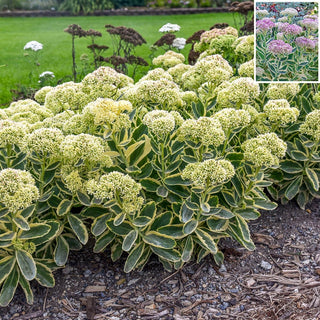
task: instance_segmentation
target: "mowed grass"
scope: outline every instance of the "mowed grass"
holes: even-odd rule
[[[208,30],[213,25],[217,23],[227,23],[234,26],[232,13],[211,13],[209,14],[175,15],[165,16],[119,16],[59,17],[27,18],[0,18],[1,39],[0,62],[0,106],[9,105],[12,99],[11,89],[15,89],[18,85],[31,86],[29,76],[32,67],[36,76],[45,71],[52,71],[56,76],[55,80],[63,79],[65,82],[72,73],[71,42],[71,36],[63,31],[69,24],[78,24],[85,30],[92,29],[99,30],[103,36],[95,41],[101,45],[107,45],[111,48],[106,51],[105,55],[112,55],[112,48],[111,37],[105,30],[105,24],[135,28],[144,38],[148,43],[136,49],[136,54],[142,56],[150,63],[150,46],[163,35],[157,30],[163,25],[168,22],[177,24],[181,26],[181,30],[176,33],[177,37],[187,38],[200,29]],[[40,53],[40,65],[36,67],[30,64],[24,55],[27,52],[22,49],[26,43],[33,40],[43,43],[43,49]],[[91,59],[90,52],[87,47],[90,43],[90,39],[84,38],[76,38],[76,55],[78,68],[81,69],[80,55],[87,53]],[[182,52],[186,57],[190,47],[188,44]],[[159,49],[155,55],[164,54],[163,50]],[[32,87],[36,85],[35,79]]]

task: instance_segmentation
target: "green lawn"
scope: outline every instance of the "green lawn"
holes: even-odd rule
[[[11,101],[12,97],[10,89],[16,88],[18,84],[29,86],[30,81],[28,76],[31,70],[31,66],[24,55],[23,47],[27,42],[35,40],[43,44],[43,49],[40,53],[40,65],[34,72],[36,75],[48,70],[54,72],[57,80],[72,74],[71,45],[71,36],[63,31],[70,24],[78,24],[84,29],[93,29],[101,31],[103,35],[102,38],[98,38],[97,43],[107,45],[111,47],[111,39],[109,34],[105,31],[104,24],[110,24],[117,26],[124,26],[133,28],[139,32],[145,39],[148,42],[137,50],[137,54],[143,56],[149,63],[148,58],[150,52],[149,48],[162,34],[158,31],[161,26],[168,22],[179,24],[181,28],[180,32],[175,33],[177,37],[182,37],[187,38],[200,29],[204,29],[208,30],[214,24],[223,22],[233,25],[233,16],[229,13],[212,13],[208,14],[179,15],[161,16],[127,16],[71,17],[29,18],[0,18],[1,39],[0,62],[0,105],[6,105]],[[90,54],[89,50],[85,47],[89,44],[89,39],[82,38],[76,40],[76,53],[78,58],[84,53]],[[182,52],[186,54],[190,48],[189,44]],[[111,55],[113,50],[109,49],[105,55]],[[159,50],[157,54],[162,54],[163,50]]]

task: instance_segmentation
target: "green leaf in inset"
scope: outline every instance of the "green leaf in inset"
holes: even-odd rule
[[[72,214],[69,214],[68,217],[68,221],[72,229],[81,243],[84,244],[86,244],[88,240],[88,232],[86,227],[82,221],[81,219],[80,219],[76,216]]]
[[[36,275],[36,265],[34,260],[31,254],[26,251],[22,250],[16,250],[16,259],[19,266],[19,268],[24,277],[29,281],[34,279]]]
[[[122,245],[122,249],[127,252],[130,251],[133,246],[134,245],[136,240],[138,236],[138,231],[134,229],[135,230],[130,231],[126,236],[123,241]]]

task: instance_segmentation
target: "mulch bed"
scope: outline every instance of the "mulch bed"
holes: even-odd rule
[[[220,242],[226,257],[224,264],[219,268],[209,256],[199,264],[193,262],[188,264],[181,270],[170,273],[166,272],[154,257],[141,272],[135,271],[129,274],[123,273],[124,258],[114,263],[110,259],[108,251],[102,254],[93,254],[89,245],[80,251],[72,253],[67,266],[55,273],[56,286],[50,290],[33,283],[35,302],[32,306],[26,304],[23,294],[19,290],[10,306],[0,309],[0,320],[81,319],[104,319],[117,320],[121,319],[192,320],[231,319],[246,320],[250,319],[290,320],[316,320],[320,318],[320,200],[315,200],[305,211],[300,209],[293,202],[269,212],[265,211],[259,219],[250,224],[257,249],[252,252],[245,250],[229,239]]]

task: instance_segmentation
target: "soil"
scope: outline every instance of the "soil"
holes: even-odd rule
[[[127,275],[123,271],[124,259],[114,263],[110,259],[108,252],[101,254],[93,254],[90,245],[78,252],[73,252],[66,267],[55,272],[56,286],[50,290],[33,283],[35,301],[32,306],[27,305],[22,292],[18,290],[11,304],[6,308],[0,309],[0,320],[32,320],[108,319],[112,320],[127,319],[187,320],[232,319],[245,320],[252,319],[289,320],[316,320],[320,318],[320,200],[315,200],[305,211],[300,209],[292,202],[285,206],[280,206],[274,211],[264,211],[259,219],[250,224],[257,250],[251,252],[245,250],[229,239],[220,242],[226,256],[224,264],[219,268],[209,256],[199,264],[189,263],[181,270],[171,273],[166,272],[155,258],[150,261],[142,272],[133,272]]]

